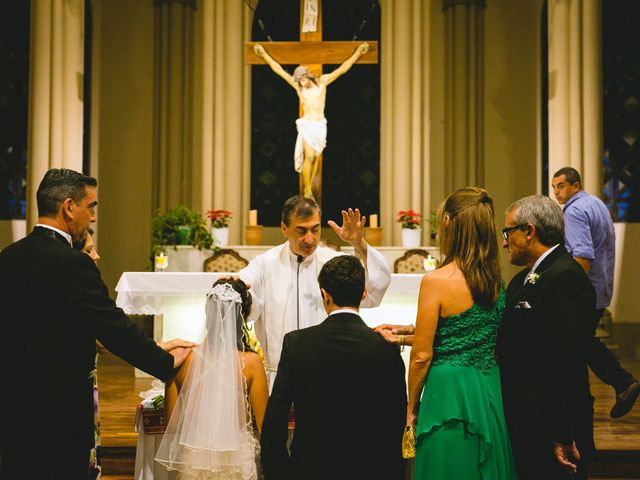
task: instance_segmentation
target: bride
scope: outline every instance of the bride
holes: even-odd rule
[[[250,349],[245,321],[251,308],[251,296],[242,280],[219,279],[207,294],[206,313],[206,334],[201,344],[187,359],[174,380],[167,384],[166,393],[167,415],[170,419],[155,459],[169,470],[177,470],[179,479],[199,479],[256,480],[260,478],[258,433],[261,429],[268,398],[268,387],[264,369],[260,356]]]

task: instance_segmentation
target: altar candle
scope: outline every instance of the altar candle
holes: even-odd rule
[[[371,214],[370,217],[370,225],[368,225],[372,228],[377,228],[378,226],[378,215],[376,214]]]
[[[250,210],[249,213],[249,225],[255,226],[256,224],[257,226],[257,210]]]

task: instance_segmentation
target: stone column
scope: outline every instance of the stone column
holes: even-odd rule
[[[445,18],[445,189],[450,192],[467,185],[484,186],[484,109],[483,105],[484,93],[484,10],[486,6],[486,0],[443,0],[443,11]]]
[[[230,225],[230,244],[243,244],[243,228],[250,206],[250,135],[251,111],[250,66],[244,65],[243,44],[251,38],[251,12],[246,3],[235,0],[204,1],[197,13],[195,43],[196,68],[194,83],[194,173],[192,181],[192,200],[195,207],[204,212],[209,209],[224,209],[234,212],[233,220]]]
[[[31,0],[29,113],[28,138],[28,166],[27,171],[28,193],[27,232],[37,222],[36,190],[46,171],[51,168],[68,168],[82,172],[83,124],[84,28],[84,0]]]
[[[190,191],[192,187],[192,136],[193,98],[193,48],[195,0],[154,0],[155,30],[154,119],[153,154],[154,158],[153,179],[153,207],[165,211],[180,204],[192,207]]]
[[[381,88],[381,164],[380,201],[381,225],[384,229],[383,245],[401,245],[400,225],[395,220],[398,210],[414,209],[426,216],[430,209],[431,184],[430,179],[430,87],[429,32],[430,6],[421,0],[381,0]],[[424,225],[422,245],[427,239]]]
[[[603,165],[602,157],[603,151],[601,37],[601,0],[550,0],[548,4],[549,107],[549,176],[547,180],[550,184],[553,173],[563,166],[571,166],[581,172],[585,189],[595,195],[602,195]]]

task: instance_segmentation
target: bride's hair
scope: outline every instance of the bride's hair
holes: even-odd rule
[[[438,248],[445,259],[440,266],[455,262],[462,272],[475,302],[485,307],[491,307],[495,302],[499,294],[501,283],[498,247],[493,201],[486,190],[478,187],[464,187],[449,195],[441,205],[437,213],[438,229]]]
[[[241,279],[224,278],[216,281],[213,285],[214,287],[221,284],[229,284],[235,291],[239,293],[242,301],[241,310],[241,314],[237,320],[237,344],[238,350],[245,351],[254,351],[249,344],[247,336],[247,328],[245,319],[247,318],[251,310],[252,302],[252,297],[245,283]]]

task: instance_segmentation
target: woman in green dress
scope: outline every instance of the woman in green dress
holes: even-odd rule
[[[494,358],[496,334],[504,309],[505,295],[500,276],[498,243],[495,227],[495,216],[492,199],[483,188],[467,187],[456,191],[445,200],[438,213],[439,225],[438,245],[443,259],[438,269],[422,278],[420,289],[417,318],[413,337],[408,379],[409,397],[406,424],[415,427],[416,437],[415,479],[423,480],[452,479],[515,479],[515,473],[508,433],[504,419],[499,371]]]

